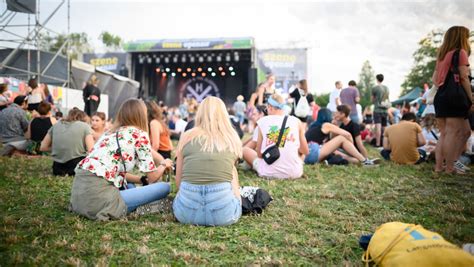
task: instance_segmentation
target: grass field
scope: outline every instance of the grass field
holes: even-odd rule
[[[236,225],[215,228],[179,225],[171,214],[151,215],[108,222],[94,222],[67,212],[72,177],[51,177],[51,159],[0,158],[0,266],[21,265],[185,265],[233,265],[360,265],[362,251],[358,246],[358,238],[363,234],[373,232],[379,224],[391,221],[399,221],[421,224],[428,229],[438,232],[448,240],[458,245],[474,241],[474,181],[472,176],[435,176],[428,164],[417,166],[400,166],[385,162],[380,167],[366,168],[355,166],[305,166],[306,178],[292,181],[269,181],[258,178],[251,171],[239,171],[241,185],[259,186],[269,191],[274,199],[261,216],[244,216]]]

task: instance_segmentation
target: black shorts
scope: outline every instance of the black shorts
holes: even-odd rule
[[[386,113],[382,113],[374,112],[373,114],[374,120],[373,118],[374,124],[381,124],[383,128],[387,126],[388,114]]]
[[[158,153],[165,159],[171,159],[171,151],[166,151],[158,150]]]
[[[61,163],[53,161],[53,168],[52,166],[53,171],[53,175],[58,176],[66,176],[64,175],[74,176],[75,174],[75,169],[77,165],[84,157],[80,157],[68,161],[64,163]]]

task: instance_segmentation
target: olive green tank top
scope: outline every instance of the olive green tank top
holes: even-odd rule
[[[188,183],[200,185],[215,184],[225,182],[230,182],[232,179],[232,171],[236,158],[235,154],[227,151],[225,152],[207,152],[201,151],[201,146],[198,140],[194,140],[187,143],[183,148],[183,164],[182,181],[188,182]]]

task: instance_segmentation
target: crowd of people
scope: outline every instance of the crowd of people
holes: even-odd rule
[[[369,157],[368,146],[377,147],[381,158],[401,164],[420,164],[431,159],[435,160],[435,172],[466,174],[473,156],[474,134],[472,98],[467,57],[470,53],[469,34],[464,27],[453,27],[447,32],[439,53],[435,72],[433,76],[434,90],[438,90],[433,103],[420,103],[423,112],[399,106],[391,107],[388,87],[384,85],[384,75],[376,74],[377,85],[371,90],[372,104],[363,109],[360,105],[360,95],[355,81],[351,80],[345,89],[340,81],[336,82],[327,107],[319,107],[310,93],[306,80],[299,81],[285,97],[275,89],[275,76],[269,74],[266,81],[260,84],[246,102],[240,94],[233,105],[227,107],[221,99],[210,96],[199,103],[194,98],[184,99],[177,107],[168,107],[161,101],[130,99],[122,104],[113,122],[97,111],[100,100],[99,82],[94,76],[84,90],[85,112],[76,108],[70,110],[64,119],[58,111],[53,117],[54,106],[46,85],[38,85],[35,79],[30,80],[28,94],[17,96],[10,104],[7,85],[0,85],[0,136],[3,144],[0,156],[8,156],[13,154],[50,155],[53,161],[52,174],[61,176],[66,175],[74,176],[70,204],[71,210],[90,219],[103,220],[120,218],[132,213],[141,214],[147,211],[157,211],[163,208],[171,187],[164,177],[175,169],[175,182],[178,190],[172,208],[176,218],[180,223],[202,225],[227,225],[237,222],[242,213],[238,169],[252,169],[260,177],[274,179],[295,179],[304,176],[304,165],[322,164],[335,165],[356,164],[366,167],[376,167],[382,160]],[[440,98],[441,93],[451,90],[453,75],[458,75],[459,84],[463,90],[456,101]],[[466,108],[455,104],[462,97],[471,104]],[[457,59],[457,72],[452,69],[452,57]],[[175,149],[172,140],[179,140]],[[245,133],[250,137],[242,142]]]

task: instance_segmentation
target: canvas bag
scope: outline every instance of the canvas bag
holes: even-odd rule
[[[305,118],[310,114],[311,110],[310,106],[305,95],[300,94],[300,98],[296,106],[295,111],[294,111],[296,116],[301,118]],[[295,89],[298,90],[300,89]]]
[[[434,83],[433,86],[430,88],[426,98],[426,104],[430,105],[434,103],[434,99],[436,94],[438,90],[438,88]]]
[[[377,228],[369,243],[367,250],[364,254],[362,259],[368,267],[370,262],[375,262],[376,265],[383,266],[414,266],[421,267],[454,266],[474,266],[474,257],[456,246],[443,239],[442,235],[426,230],[420,225],[409,224],[398,222],[391,222],[382,225]]]

